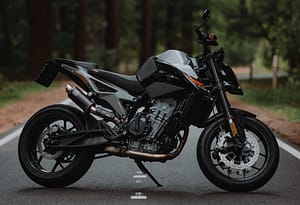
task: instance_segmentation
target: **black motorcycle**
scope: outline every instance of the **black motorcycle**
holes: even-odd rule
[[[187,140],[190,124],[204,129],[200,135],[197,147],[197,158],[201,169],[206,177],[217,186],[228,191],[249,191],[257,189],[267,183],[273,175],[278,165],[279,157],[279,149],[273,133],[265,124],[258,120],[254,114],[235,108],[231,107],[225,92],[243,96],[243,92],[232,69],[223,63],[224,55],[223,48],[211,53],[209,46],[218,46],[216,35],[203,33],[199,29],[209,20],[209,11],[205,9],[202,19],[203,23],[194,29],[204,49],[204,53],[194,58],[178,50],[168,50],[158,55],[150,57],[137,72],[136,75],[124,75],[106,71],[101,69],[94,63],[62,59],[49,60],[35,81],[48,87],[55,78],[59,72],[66,76],[76,83],[80,88],[74,87],[68,84],[65,88],[69,98],[78,106],[59,104],[46,107],[34,114],[25,125],[19,140],[18,154],[21,165],[27,175],[38,184],[48,187],[62,187],[72,184],[85,174],[95,159],[112,156],[128,157],[134,160],[139,168],[153,180],[157,186],[162,186],[153,176],[144,165],[144,161],[151,161],[163,162],[174,159],[180,154]]]

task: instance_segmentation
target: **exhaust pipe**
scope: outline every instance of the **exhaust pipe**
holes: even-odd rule
[[[136,159],[146,160],[151,161],[164,161],[175,158],[177,155],[173,154],[176,152],[172,153],[164,154],[156,154],[146,153],[129,150],[116,146],[109,146],[104,148],[104,151],[110,154],[122,157],[128,157]]]
[[[112,121],[119,125],[120,121],[115,115],[113,111],[104,107],[100,105],[97,105],[93,102],[81,91],[77,88],[72,86],[69,84],[67,84],[66,89],[67,94],[68,92],[68,97],[76,104],[86,112],[89,112],[101,117]]]
[[[67,84],[66,89],[67,94],[68,92],[68,97],[77,105],[85,111],[90,112],[91,106],[92,108],[95,104],[83,94],[83,92],[78,89],[79,88],[73,87],[69,84]]]
[[[140,152],[129,150],[128,149],[117,146],[113,146],[113,145],[105,147],[104,150],[104,152],[106,152],[110,154],[122,157],[127,157],[149,161],[163,161],[170,160],[178,156],[181,152],[187,140],[188,133],[188,128],[186,129],[184,133],[184,136],[183,136],[179,145],[175,151],[171,153],[161,154],[156,154]]]
[[[104,151],[110,154],[122,157],[129,157],[131,158],[144,160],[151,161],[163,161],[170,160],[174,158],[179,155],[179,154],[182,150],[183,146],[182,147],[178,147],[175,152],[164,154],[156,154],[140,152],[129,150],[127,150],[127,149],[115,146],[108,146],[104,148]]]

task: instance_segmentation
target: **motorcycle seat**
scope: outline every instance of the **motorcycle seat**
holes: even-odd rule
[[[104,80],[108,82],[112,83],[124,89],[130,93],[132,95],[136,96],[140,95],[144,92],[144,88],[141,85],[137,79],[138,78],[134,75],[128,75],[120,74],[103,70],[99,69],[90,69],[92,70],[88,70],[88,73],[100,80]]]
[[[85,68],[89,70],[91,69],[95,69],[98,68],[98,65],[95,63],[90,62],[78,61],[66,59],[61,58],[57,58],[53,61],[55,61],[55,63],[57,63],[61,65],[62,64],[64,64],[74,67],[80,66]]]

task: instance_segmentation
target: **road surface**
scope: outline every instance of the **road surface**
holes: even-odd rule
[[[33,183],[24,173],[20,166],[17,156],[17,137],[0,147],[0,204],[20,204],[24,205],[29,204],[65,204],[79,205],[90,204],[190,204],[256,204],[299,204],[300,198],[300,160],[281,149],[280,165],[275,175],[269,183],[256,191],[248,193],[234,193],[226,192],[216,187],[205,178],[199,168],[196,159],[196,144],[201,130],[193,127],[190,130],[189,139],[181,155],[177,158],[164,164],[160,163],[146,163],[146,165],[157,178],[164,186],[163,188],[156,188],[151,180],[140,173],[133,160],[126,158],[122,158],[112,157],[95,161],[86,175],[80,180],[71,186],[66,188],[56,189],[47,189]]]

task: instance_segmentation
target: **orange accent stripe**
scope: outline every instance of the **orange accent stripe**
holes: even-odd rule
[[[205,88],[205,85],[201,82],[196,79],[194,79],[194,78],[189,76],[188,78],[194,83],[200,87]]]

